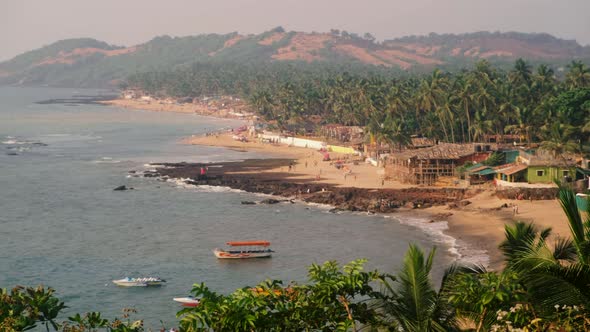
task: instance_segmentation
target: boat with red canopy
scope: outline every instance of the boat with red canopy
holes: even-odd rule
[[[213,250],[216,257],[222,259],[235,259],[258,258],[265,258],[270,257],[274,251],[269,248],[271,242],[267,241],[231,241],[226,243],[226,244],[232,248],[226,249],[221,249],[217,248]]]

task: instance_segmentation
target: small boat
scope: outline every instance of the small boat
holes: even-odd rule
[[[143,287],[156,286],[160,286],[166,281],[160,278],[155,277],[137,278],[131,278],[127,277],[122,279],[112,281],[118,286],[127,287]]]
[[[229,246],[233,248],[226,250],[217,248],[213,250],[216,257],[220,259],[235,259],[258,258],[265,258],[270,257],[274,251],[269,248],[271,242],[267,241],[236,241],[232,242],[227,242],[228,247]]]
[[[195,307],[199,305],[200,303],[199,299],[195,298],[192,296],[189,296],[185,297],[179,297],[173,298],[173,301],[180,303],[181,303],[182,306],[187,307]]]

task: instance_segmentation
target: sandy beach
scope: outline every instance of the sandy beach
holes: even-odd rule
[[[411,209],[412,213],[423,216],[425,220],[444,221],[448,222],[448,229],[444,232],[476,250],[485,250],[490,258],[490,268],[497,269],[502,267],[503,258],[497,247],[504,238],[504,228],[506,224],[512,224],[516,221],[534,222],[539,228],[552,227],[554,236],[569,237],[569,228],[566,218],[557,200],[527,201],[500,199],[495,196],[493,189],[487,189],[467,199],[470,203],[464,206],[453,208],[446,206],[435,206],[419,210]],[[346,160],[347,169],[343,170],[321,161],[322,155],[316,151],[308,149],[256,142],[240,142],[232,139],[232,134],[224,134],[186,138],[184,143],[201,145],[218,146],[241,150],[260,151],[278,157],[295,159],[293,170],[289,171],[283,167],[265,171],[274,173],[283,172],[293,173],[284,180],[299,181],[306,181],[319,178],[319,182],[340,187],[347,187],[377,189],[395,189],[412,188],[412,186],[393,181],[384,181],[377,168],[369,164],[359,161],[355,163],[355,157],[330,153],[332,160]],[[514,213],[513,205],[518,206],[518,213]],[[401,208],[402,213],[408,209]],[[346,171],[351,173],[345,176]]]
[[[206,116],[211,116],[220,118],[239,119],[245,120],[248,118],[239,116],[232,112],[232,108],[224,109],[214,109],[210,108],[205,104],[186,103],[182,104],[165,102],[157,100],[147,101],[136,99],[112,99],[114,100],[102,101],[100,103],[107,105],[118,107],[131,110],[144,110],[160,112],[167,112],[191,114],[196,114]]]
[[[512,224],[516,221],[534,222],[539,228],[552,227],[554,236],[569,237],[569,226],[557,200],[523,201],[500,199],[495,196],[493,189],[486,189],[481,192],[470,196],[468,205],[451,208],[445,204],[421,209],[412,209],[408,207],[400,207],[397,211],[421,216],[425,219],[434,222],[448,222],[448,228],[444,233],[451,236],[474,250],[485,251],[489,257],[489,267],[493,269],[502,268],[503,258],[497,246],[504,238],[504,228],[506,224]],[[281,166],[258,169],[254,172],[267,173],[269,177],[280,176],[282,180],[297,183],[313,183],[344,188],[385,189],[390,190],[416,188],[415,186],[384,180],[378,168],[364,162],[359,157],[330,153],[331,162],[322,161],[323,155],[315,150],[258,142],[255,138],[246,142],[234,141],[232,133],[224,132],[201,136],[188,137],[181,143],[222,147],[244,151],[258,151],[277,158],[285,158],[293,160],[292,166]],[[163,112],[174,112],[221,117],[232,117],[218,112],[213,112],[205,107],[193,104],[165,104],[135,100],[116,99],[105,103],[128,109],[138,109]],[[345,167],[336,168],[333,163],[340,160]],[[235,173],[248,173],[252,170],[234,170]],[[514,213],[513,205],[518,205],[518,214]]]

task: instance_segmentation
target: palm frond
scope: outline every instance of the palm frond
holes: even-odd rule
[[[560,187],[558,196],[560,204],[567,217],[574,244],[578,252],[578,259],[588,263],[587,256],[585,256],[584,244],[586,241],[586,237],[584,223],[578,209],[575,193],[571,189]]]
[[[534,302],[544,306],[546,310],[552,310],[553,306],[558,305],[582,305],[588,307],[590,304],[590,266],[583,264],[573,264],[568,266],[555,265],[543,271],[537,271],[525,275],[523,281],[526,286],[528,291]]]
[[[577,259],[577,252],[572,240],[567,238],[562,238],[558,237],[555,241],[553,253],[553,257],[557,260],[573,262]]]

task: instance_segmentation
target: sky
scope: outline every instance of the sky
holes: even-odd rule
[[[462,33],[486,30],[494,31],[544,32],[566,39],[574,39],[583,45],[590,45],[590,0],[239,0],[0,0],[0,61],[9,59],[23,52],[38,48],[61,39],[84,37],[95,38],[115,45],[128,46],[145,42],[159,35],[183,36],[207,33],[228,33],[236,31],[246,34],[266,31],[279,25],[288,30],[326,32],[333,28],[362,34],[369,32],[380,40],[411,35],[427,34],[431,32],[442,33]]]

